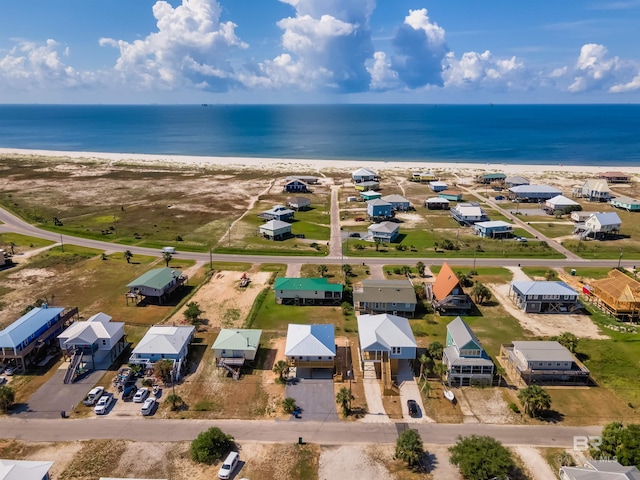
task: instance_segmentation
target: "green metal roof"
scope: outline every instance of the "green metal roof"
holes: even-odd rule
[[[506,174],[502,173],[487,173],[482,175],[482,178],[487,179],[504,179],[506,178]]]
[[[211,349],[218,350],[224,349],[229,350],[257,350],[260,341],[262,330],[256,329],[222,329],[219,334],[214,343]]]
[[[339,284],[329,283],[327,278],[284,278],[277,278],[274,285],[274,290],[304,290],[302,291],[318,290],[336,292],[343,292],[343,285]]]
[[[170,284],[172,280],[180,275],[180,272],[168,267],[150,270],[127,285],[127,287],[144,287],[157,289],[161,289]]]

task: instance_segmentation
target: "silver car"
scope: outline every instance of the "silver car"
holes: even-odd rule
[[[140,388],[135,394],[132,400],[136,403],[142,403],[149,395],[149,390],[146,388]]]
[[[141,409],[141,413],[143,416],[147,416],[152,415],[156,404],[156,402],[155,398],[150,397],[145,400],[143,405]]]

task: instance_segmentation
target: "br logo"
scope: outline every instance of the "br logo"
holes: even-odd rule
[[[585,451],[591,448],[599,449],[602,443],[602,436],[573,436],[573,447],[574,451]]]

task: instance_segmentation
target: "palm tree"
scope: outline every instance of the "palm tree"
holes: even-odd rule
[[[374,238],[374,239],[376,250],[376,252],[380,250],[379,249],[381,243],[381,239],[377,237]]]
[[[425,354],[422,354],[419,358],[420,366],[420,370],[419,379],[422,379],[426,370],[427,372],[431,370],[433,367],[433,361],[430,357]]]
[[[345,277],[347,277],[351,276],[353,271],[353,267],[352,266],[348,264],[344,264],[342,267]]]
[[[166,251],[164,252],[163,253],[163,259],[165,262],[167,267],[168,267],[171,260],[172,260],[172,256],[170,252]]]
[[[286,397],[282,402],[282,406],[284,413],[291,414],[292,412],[293,414],[296,409],[296,401],[295,399],[291,397]]]
[[[504,378],[506,375],[506,371],[504,367],[498,364],[496,366],[496,374],[498,374],[500,378],[500,381],[498,386],[501,386],[504,380]]]
[[[439,247],[439,243],[438,242],[434,242],[434,251],[437,252]]]
[[[557,339],[558,342],[572,353],[575,353],[579,340],[580,339],[570,332],[563,332]]]
[[[531,385],[519,391],[518,398],[523,406],[526,413],[531,417],[536,417],[544,410],[550,409],[551,403],[551,397],[547,392],[538,385]]]
[[[320,265],[318,265],[317,270],[321,277],[324,277],[328,270],[328,268],[326,265],[322,264]]]
[[[12,256],[14,255],[14,251],[15,247],[16,246],[14,242],[10,242],[9,245],[10,251]]]
[[[184,402],[182,398],[178,395],[174,393],[172,393],[167,396],[166,401],[171,403],[172,405],[172,410],[177,410],[179,406],[184,404]]]
[[[279,375],[279,379],[280,383],[284,383],[284,375],[288,374],[289,372],[289,366],[286,361],[282,360],[279,360],[273,367],[273,372]]]
[[[422,277],[424,277],[425,272],[426,268],[425,264],[423,262],[419,261],[418,263],[417,261],[416,267],[418,274]]]
[[[407,266],[408,265],[404,265],[401,267],[401,271],[404,276],[409,276],[411,273],[411,267]]]
[[[447,373],[448,368],[446,364],[438,362],[436,363],[435,363],[433,368],[434,372],[439,378],[442,381],[443,376]]]
[[[129,250],[125,250],[123,254],[125,259],[128,262],[126,263],[130,263],[130,261],[133,256],[132,252]]]
[[[350,414],[351,410],[351,401],[355,398],[352,394],[351,390],[346,387],[342,387],[339,391],[336,396],[336,403],[340,404],[342,409],[343,416],[346,417]]]
[[[476,281],[472,290],[471,289],[471,294],[474,298],[475,302],[481,304],[491,299],[492,294],[489,288],[481,283]]]
[[[429,347],[428,348],[428,352],[429,354],[434,360],[438,360],[442,359],[444,347],[443,346],[440,342],[436,341],[432,343],[431,343]]]
[[[5,385],[0,385],[0,411],[5,412],[10,409],[13,404],[15,400],[15,394],[14,390],[10,387]]]

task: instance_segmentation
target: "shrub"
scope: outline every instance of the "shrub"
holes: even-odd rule
[[[224,433],[217,427],[213,427],[203,432],[202,432],[192,441],[190,449],[191,457],[195,462],[208,464],[210,465],[222,459],[231,450],[235,447],[233,436]]]
[[[516,403],[512,402],[511,401],[508,405],[509,409],[515,413],[518,414],[520,413],[520,410]]]

